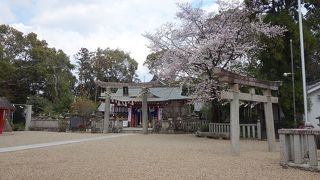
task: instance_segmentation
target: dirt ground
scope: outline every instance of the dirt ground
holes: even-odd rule
[[[241,140],[240,144],[241,152],[240,156],[232,156],[230,153],[230,141],[226,140],[219,140],[204,138],[198,138],[193,135],[160,135],[152,134],[146,135],[135,134],[131,135],[100,140],[40,148],[11,152],[0,153],[0,180],[15,179],[97,179],[211,179],[244,179],[248,180],[253,179],[257,179],[261,180],[266,179],[306,179],[304,180],[320,179],[320,173],[311,172],[290,168],[284,169],[279,164],[279,152],[267,152],[267,141]],[[5,147],[48,142],[104,136],[108,136],[112,135],[76,133],[30,132],[16,132],[12,135],[8,134],[0,135],[0,147]]]

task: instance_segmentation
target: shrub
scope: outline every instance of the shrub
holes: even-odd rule
[[[25,127],[25,124],[22,122],[18,123],[15,123],[13,129],[15,131],[24,131]]]
[[[209,125],[207,124],[205,124],[201,126],[200,131],[203,132],[209,132]]]
[[[64,119],[60,119],[62,118],[58,119],[58,131],[61,132],[66,132],[67,126],[67,121]]]
[[[91,114],[96,110],[97,106],[93,101],[83,98],[77,98],[71,105],[71,111],[74,113],[78,113],[78,114],[86,116]]]
[[[43,97],[37,96],[31,96],[28,101],[27,104],[29,104],[33,105],[32,109],[35,114],[39,114],[41,113],[48,114],[52,114],[53,112],[53,106],[51,102],[47,99]]]

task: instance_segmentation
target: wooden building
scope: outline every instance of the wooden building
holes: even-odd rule
[[[148,89],[147,99],[148,111],[148,126],[151,127],[153,121],[159,121],[163,119],[173,118],[171,119],[182,117],[188,113],[188,108],[187,103],[189,99],[187,96],[182,96],[182,87],[152,87]],[[115,93],[111,93],[110,98],[110,112],[113,120],[122,120],[124,127],[142,127],[142,100],[141,95],[142,88],[131,88],[125,87],[123,88],[119,88]],[[105,98],[105,92],[102,92],[100,97],[101,103],[98,109],[99,111],[104,112],[105,106],[104,100]]]

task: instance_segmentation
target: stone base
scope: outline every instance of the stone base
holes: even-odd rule
[[[197,137],[206,137],[216,139],[224,139],[228,140],[230,139],[230,135],[227,133],[219,133],[203,132],[197,131],[196,134]]]
[[[310,166],[309,164],[297,164],[290,162],[286,163],[280,163],[280,165],[284,168],[290,167],[299,169],[304,170],[316,172],[320,172],[320,168],[319,164],[317,167]]]

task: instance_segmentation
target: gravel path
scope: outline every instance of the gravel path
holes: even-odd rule
[[[284,169],[279,166],[279,152],[271,153],[267,151],[267,142],[263,141],[255,141],[243,140],[240,142],[241,146],[241,155],[237,157],[230,155],[230,142],[225,140],[218,140],[203,138],[198,138],[193,135],[138,135],[118,137],[108,139],[34,149],[12,152],[0,153],[0,180],[13,179],[220,179],[302,179],[311,180],[320,178],[320,174],[290,168]],[[50,141],[58,140],[60,138],[88,138],[88,136],[100,136],[96,134],[54,133],[47,135],[37,132],[27,132],[26,134],[35,139],[40,138],[39,135],[45,136]],[[6,143],[2,137],[16,139],[15,134],[10,136],[0,136],[0,147]],[[37,141],[35,140],[27,139],[26,143]],[[22,134],[18,134],[21,138],[26,137]],[[11,145],[17,145],[12,142]]]
[[[63,133],[40,131],[16,131],[14,132],[5,132],[1,135],[0,136],[0,148],[3,147],[19,146],[24,145],[43,143],[47,143],[50,142],[67,140],[82,139],[93,137],[96,137],[103,136],[103,134],[99,134],[79,133]]]

